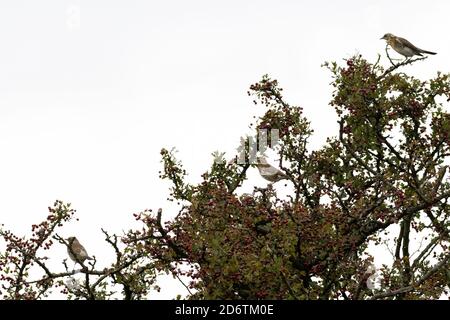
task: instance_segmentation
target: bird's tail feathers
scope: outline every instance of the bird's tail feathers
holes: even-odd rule
[[[422,53],[431,54],[432,55],[436,55],[437,53],[429,51],[423,50],[422,49]]]

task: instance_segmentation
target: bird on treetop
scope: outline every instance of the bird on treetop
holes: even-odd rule
[[[407,58],[411,57],[415,55],[422,56],[422,53],[434,55],[436,54],[435,52],[427,51],[419,48],[415,46],[410,42],[404,38],[398,37],[390,33],[386,33],[381,39],[386,40],[387,44],[397,52],[404,56]]]
[[[285,174],[285,173],[269,164],[266,159],[265,157],[257,157],[256,167],[257,167],[261,176],[265,179],[271,182],[277,182],[281,180],[288,179],[290,178]]]

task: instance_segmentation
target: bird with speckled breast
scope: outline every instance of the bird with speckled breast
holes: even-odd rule
[[[433,55],[437,54],[435,52],[427,51],[419,48],[415,46],[410,42],[404,38],[398,37],[390,33],[386,33],[381,39],[386,41],[389,46],[397,52],[407,58],[411,57],[415,55],[422,56],[423,52],[425,54],[429,54]]]

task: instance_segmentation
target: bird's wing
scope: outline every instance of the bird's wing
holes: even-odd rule
[[[82,246],[80,245],[79,251],[79,255],[85,257],[89,256],[88,255],[86,249]]]
[[[415,51],[419,52],[419,54],[422,50],[423,52],[423,50],[415,46],[410,42],[406,39],[405,38],[397,37],[397,40],[403,44],[404,45],[410,48]]]
[[[270,166],[267,166],[261,167],[261,172],[267,175],[274,175],[283,172],[274,167],[269,165]]]

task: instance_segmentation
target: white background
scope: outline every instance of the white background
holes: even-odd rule
[[[211,163],[211,153],[216,150],[225,151],[231,158],[242,134],[249,133],[248,124],[265,110],[254,107],[246,92],[250,84],[258,81],[266,73],[279,80],[288,102],[302,106],[315,131],[310,148],[319,148],[327,137],[337,134],[336,115],[328,103],[331,96],[330,73],[320,65],[326,61],[338,61],[358,53],[374,62],[378,53],[383,54],[382,62],[387,65],[384,55],[385,43],[379,37],[388,32],[407,38],[420,48],[438,52],[436,56],[407,68],[407,72],[424,79],[434,76],[437,70],[449,72],[450,42],[448,38],[450,1],[229,1],[160,1],[66,0],[40,1],[1,0],[0,9],[0,223],[20,234],[28,234],[31,224],[42,221],[47,215],[46,209],[56,198],[71,203],[78,211],[79,222],[72,223],[59,232],[64,236],[76,235],[91,254],[96,255],[102,265],[109,265],[112,252],[103,241],[101,227],[117,233],[135,226],[132,213],[148,208],[163,208],[168,219],[177,209],[165,200],[168,195],[168,183],[157,179],[161,168],[159,151],[163,147],[176,147],[192,182],[198,182]],[[66,256],[64,248],[57,245],[51,256],[53,263],[58,269]],[[161,283],[165,289],[159,298],[171,298],[177,292],[184,294],[182,287]],[[251,190],[254,185],[265,185],[253,168],[243,189]]]

